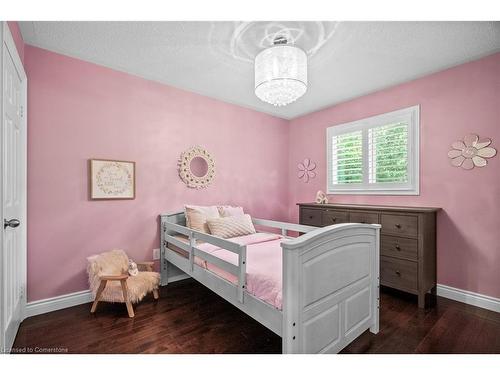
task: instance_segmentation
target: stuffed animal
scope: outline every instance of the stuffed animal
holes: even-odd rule
[[[131,259],[129,259],[128,266],[128,272],[130,276],[137,276],[139,272],[137,264]]]
[[[316,195],[316,203],[321,204],[327,204],[328,202],[328,198],[324,192],[320,191],[318,191]]]

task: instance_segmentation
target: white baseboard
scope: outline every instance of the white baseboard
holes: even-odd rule
[[[92,300],[92,294],[90,290],[84,290],[59,296],[27,303],[25,313],[26,317],[29,317],[74,306],[91,302]]]
[[[440,284],[437,284],[437,295],[443,297],[479,307],[497,312],[500,312],[500,298],[497,298],[476,293]]]
[[[92,302],[93,300],[92,294],[90,290],[85,290],[63,295],[41,300],[34,301],[27,303],[25,311],[25,318],[50,312],[78,305]],[[168,279],[168,282],[174,282],[189,278],[190,276],[186,274],[179,274]]]
[[[29,302],[25,308],[26,318],[29,317],[54,311],[78,305],[92,302],[92,295],[89,289],[77,292],[41,300]],[[465,303],[497,312],[500,312],[500,299],[444,285],[438,283],[437,288],[437,293],[439,296]],[[190,278],[188,274],[181,274],[169,278],[168,282],[174,282]]]

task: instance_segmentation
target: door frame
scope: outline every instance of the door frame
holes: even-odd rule
[[[22,270],[21,308],[21,321],[26,317],[27,289],[27,130],[27,77],[16,46],[9,28],[7,21],[1,21],[0,34],[0,38],[2,42],[0,49],[0,112],[1,116],[0,131],[0,213],[2,224],[4,219],[3,194],[3,188],[4,184],[3,157],[4,153],[3,146],[3,131],[4,127],[3,122],[4,117],[3,98],[3,57],[5,53],[9,53],[12,57],[16,69],[21,76],[22,92],[23,96],[22,101],[22,125],[25,129],[23,142],[24,148],[24,191],[21,193],[23,197],[23,205],[20,220],[25,225],[21,225],[22,251],[22,263],[24,266]],[[11,345],[12,343],[5,343],[4,331],[3,300],[4,280],[3,275],[0,279],[0,350],[3,348],[7,349],[6,344]],[[3,270],[4,242],[4,229],[0,230],[0,242],[1,246],[0,261],[0,270]]]

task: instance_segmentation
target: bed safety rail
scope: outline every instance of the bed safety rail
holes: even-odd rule
[[[194,261],[195,256],[237,277],[238,279],[238,301],[244,304],[244,291],[246,287],[246,245],[241,245],[237,243],[187,228],[187,227],[174,223],[166,222],[165,225],[166,232],[172,234],[165,234],[164,239],[167,242],[189,253],[189,263],[191,273],[196,265]],[[238,255],[238,265],[231,263],[202,250],[198,246],[198,241],[202,241],[234,253]],[[189,243],[180,240],[172,235],[178,233],[188,237]]]
[[[288,231],[292,231],[302,233],[306,233],[319,228],[311,226],[283,222],[268,220],[266,219],[252,218],[252,222],[256,225],[272,228],[281,229],[281,234],[284,236],[288,236]]]

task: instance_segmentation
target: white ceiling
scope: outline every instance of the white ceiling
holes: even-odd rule
[[[500,51],[500,22],[228,22],[38,22],[20,22],[21,32],[26,43],[184,89],[287,119],[293,118],[357,97]],[[303,97],[288,106],[279,108],[260,101],[254,94],[253,59],[257,52],[269,45],[274,34],[287,33],[298,46],[307,51],[309,56],[309,89]]]

